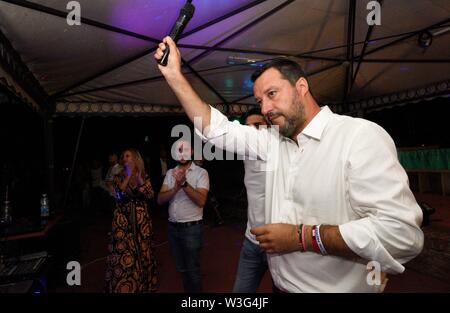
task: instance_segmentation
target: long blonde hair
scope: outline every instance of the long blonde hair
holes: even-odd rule
[[[135,162],[135,166],[136,166],[141,177],[141,178],[145,179],[146,175],[145,166],[144,161],[140,153],[137,149],[131,148],[123,151],[122,156],[128,151],[131,153]]]

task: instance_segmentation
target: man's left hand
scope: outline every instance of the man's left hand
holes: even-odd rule
[[[251,229],[251,233],[255,235],[257,241],[259,241],[261,247],[268,253],[287,253],[300,250],[299,239],[297,229],[298,229],[297,225],[277,223],[279,224],[268,224],[257,227]]]

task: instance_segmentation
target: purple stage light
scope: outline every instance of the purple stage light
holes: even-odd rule
[[[185,0],[155,0],[153,1],[143,0],[123,1],[118,2],[111,10],[111,15],[110,20],[112,25],[157,39],[161,39],[167,35],[170,31],[179,14],[180,10],[186,2]],[[231,1],[227,0],[193,0],[196,10],[193,18],[184,31],[187,32],[217,18],[246,5],[253,1],[249,0],[235,0]],[[121,44],[128,45],[136,45],[136,39],[117,34],[117,39]],[[205,37],[210,35],[205,31]]]

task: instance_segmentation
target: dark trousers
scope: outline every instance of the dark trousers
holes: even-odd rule
[[[245,238],[241,251],[235,283],[233,289],[233,293],[256,293],[262,279],[268,268],[266,252],[258,245]]]
[[[200,268],[200,252],[203,245],[203,225],[199,224],[185,227],[183,226],[177,226],[169,222],[168,234],[171,253],[175,258],[177,271],[181,273],[185,292],[192,293],[197,293],[202,292],[202,282]]]

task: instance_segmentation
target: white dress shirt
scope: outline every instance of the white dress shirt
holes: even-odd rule
[[[266,165],[264,161],[256,160],[244,160],[245,174],[244,181],[247,193],[248,207],[247,209],[248,213],[248,217],[247,226],[245,234],[246,238],[255,244],[259,244],[255,237],[255,235],[251,234],[250,229],[265,224],[265,189],[266,169]]]
[[[398,161],[394,141],[380,126],[366,120],[333,114],[328,107],[324,107],[297,137],[297,143],[268,129],[259,131],[252,127],[232,123],[222,114],[212,107],[210,126],[202,134],[213,143],[225,149],[257,156],[267,161],[266,178],[265,223],[312,224],[338,225],[342,236],[349,248],[366,261],[378,261],[383,272],[400,273],[404,271],[403,264],[419,254],[423,246],[423,234],[420,228],[422,212],[409,188],[407,175]],[[324,256],[311,252],[293,252],[281,254],[268,254],[268,262],[274,283],[279,289],[288,292],[380,292],[380,286],[367,284],[368,271],[365,264],[335,256]]]
[[[203,217],[203,207],[200,207],[190,199],[183,189],[180,189],[173,198],[169,201],[169,216],[168,220],[171,222],[189,222],[201,220]],[[190,166],[186,172],[186,180],[190,186],[195,189],[200,188],[209,190],[209,177],[206,170],[198,166],[192,161]],[[165,178],[163,184],[168,186],[171,190],[175,185],[175,179],[172,174],[173,169],[169,169]]]

